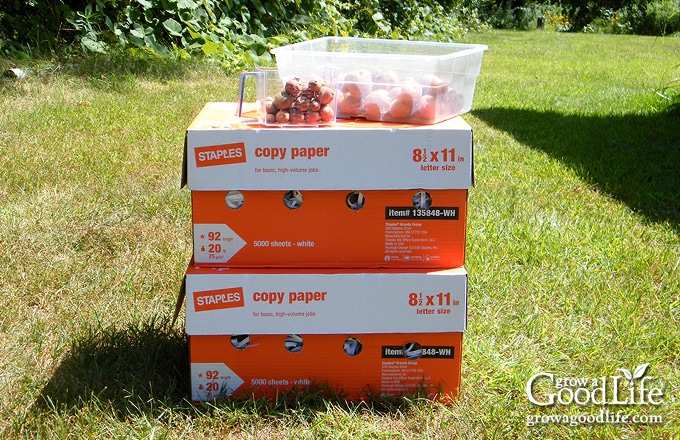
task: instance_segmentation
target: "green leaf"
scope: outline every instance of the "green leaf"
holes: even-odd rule
[[[91,52],[102,53],[106,53],[106,45],[102,42],[91,39],[86,36],[82,38],[81,43],[86,50]]]
[[[183,31],[181,24],[172,18],[169,18],[163,22],[163,26],[167,29],[170,34],[174,36],[181,37],[182,35],[182,29]]]
[[[139,23],[135,23],[134,28],[130,30],[130,33],[135,37],[141,39],[143,39],[145,35],[144,29]]]
[[[220,51],[220,45],[212,41],[208,40],[201,46],[201,49],[205,55],[215,55],[219,53]]]
[[[147,9],[151,9],[153,6],[152,2],[148,0],[137,0],[137,1],[143,8]]]
[[[177,5],[178,9],[194,9],[198,6],[197,5],[193,0],[178,0]]]

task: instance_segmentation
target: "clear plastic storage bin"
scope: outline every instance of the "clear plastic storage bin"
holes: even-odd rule
[[[315,75],[325,78],[332,76],[337,85],[337,118],[363,117],[370,120],[426,124],[432,124],[468,112],[471,108],[477,77],[480,72],[483,53],[488,47],[484,45],[339,37],[325,37],[272,49],[280,76]]]

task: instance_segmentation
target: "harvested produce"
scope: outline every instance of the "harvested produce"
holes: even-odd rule
[[[350,95],[357,99],[361,99],[369,94],[373,88],[373,82],[371,74],[368,70],[360,69],[347,73],[344,78],[345,87],[344,91],[349,92]]]
[[[389,92],[384,89],[377,89],[370,93],[365,99],[363,104],[365,115],[368,119],[375,120],[380,120],[384,114],[388,112],[392,104],[392,100],[389,96]]]
[[[432,74],[424,74],[418,79],[406,76],[401,79],[395,71],[378,69],[372,72],[362,69],[357,69],[340,76],[337,111],[339,118],[363,117],[369,120],[431,124],[442,117],[459,114],[465,104],[465,97],[452,88],[439,76]]]
[[[298,76],[285,81],[284,90],[272,96],[268,97],[265,103],[266,124],[289,124],[296,125],[305,124],[314,125],[332,122],[335,118],[335,112],[332,106],[335,96],[335,90],[321,79],[314,77],[304,83]]]

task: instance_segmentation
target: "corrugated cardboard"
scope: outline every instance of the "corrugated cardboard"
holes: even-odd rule
[[[201,268],[190,265],[185,276],[186,306],[186,333],[191,335],[240,334],[276,334],[299,333],[310,334],[463,332],[467,323],[467,273],[464,268],[434,271],[325,270],[235,269]]]
[[[299,191],[299,203],[292,209],[284,204],[285,191],[239,191],[238,196],[241,203],[237,209],[226,201],[229,191],[192,191],[193,234],[194,258],[197,265],[233,267],[288,267],[443,268],[464,266],[466,236],[467,190],[399,190],[359,191],[360,196],[354,191]],[[417,209],[412,199],[425,195],[433,202],[429,208]],[[361,197],[364,206],[354,210],[348,201]]]
[[[462,118],[458,117],[433,125],[418,125],[372,122],[361,120],[338,121],[335,125],[327,127],[281,128],[245,123],[236,116],[236,103],[207,103],[187,130],[185,146],[183,182],[193,191],[222,190],[282,190],[407,189],[418,188],[441,189],[469,189],[473,184],[473,141],[471,128]]]
[[[274,398],[290,391],[317,391],[321,389],[351,400],[371,399],[371,397],[413,395],[450,402],[458,393],[460,385],[462,333],[450,333],[297,335],[292,339],[298,342],[293,353],[286,346],[287,335],[241,335],[234,339],[227,335],[189,336],[192,398],[195,401],[206,401],[226,397],[265,397]]]

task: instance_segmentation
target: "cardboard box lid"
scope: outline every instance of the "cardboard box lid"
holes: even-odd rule
[[[362,270],[358,269],[338,270],[318,270],[198,268],[190,265],[185,276],[186,308],[186,330],[188,335],[233,334],[307,334],[463,332],[467,324],[467,272],[463,267],[444,270]]]
[[[419,125],[373,122],[362,120],[338,120],[335,125],[323,127],[285,128],[269,127],[236,117],[236,103],[208,102],[188,128],[186,136],[183,163],[182,186],[186,185],[192,190],[222,190],[249,189],[253,190],[402,189],[424,188],[433,189],[467,189],[473,185],[473,130],[461,116],[433,125]]]

